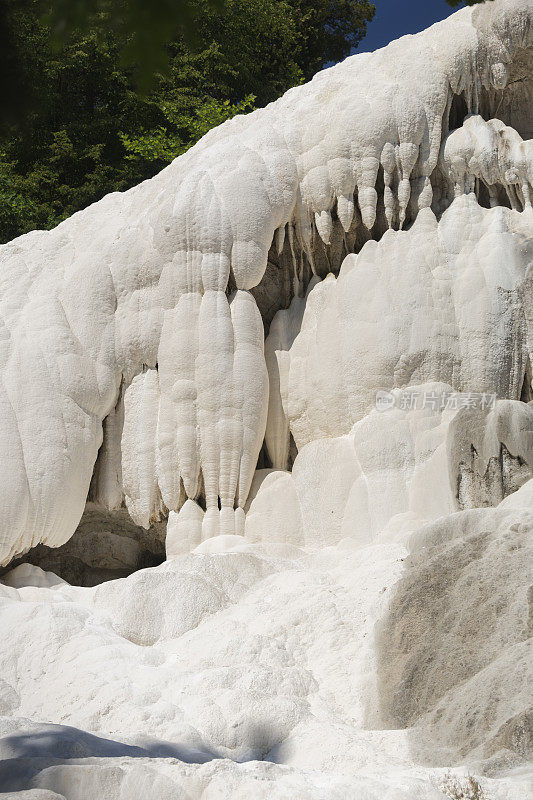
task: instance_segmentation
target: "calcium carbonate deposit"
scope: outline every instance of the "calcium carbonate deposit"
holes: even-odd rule
[[[533,791],[533,0],[494,0],[459,12],[428,30],[333,66],[264,109],[227,121],[152,179],[122,194],[111,194],[48,232],[34,231],[0,248],[0,797],[41,800],[529,800]]]

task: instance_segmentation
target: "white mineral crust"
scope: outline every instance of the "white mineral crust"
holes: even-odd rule
[[[0,248],[0,563],[6,566],[0,582],[0,797],[27,800],[523,800],[532,799],[533,419],[533,0],[490,0],[372,54],[355,55],[261,110],[223,124],[152,179],[122,194],[112,194],[48,232],[34,231]]]

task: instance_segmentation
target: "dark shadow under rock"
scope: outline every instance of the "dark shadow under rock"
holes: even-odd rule
[[[140,569],[157,565],[165,561],[165,546],[166,522],[159,523],[146,530],[134,524],[125,508],[112,513],[106,511],[93,504],[88,503],[77,530],[69,541],[57,548],[38,545],[23,556],[11,563],[3,570],[2,575],[22,563],[29,563],[54,573],[72,585],[93,586],[109,580],[127,576]]]

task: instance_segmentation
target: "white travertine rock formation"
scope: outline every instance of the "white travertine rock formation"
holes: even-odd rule
[[[530,210],[520,213],[504,208],[485,209],[479,206],[473,193],[457,199],[438,222],[430,208],[421,212],[410,231],[386,233],[379,243],[368,243],[359,254],[346,257],[337,280],[331,275],[310,293],[300,331],[289,352],[281,380],[281,397],[298,450],[315,439],[342,435],[375,406],[376,391],[435,381],[449,384],[454,390],[496,394],[499,398],[520,399],[533,353],[533,285],[530,271],[532,252],[533,214]]]
[[[266,108],[223,124],[154,178],[125,193],[111,195],[48,232],[31,232],[0,249],[0,564],[11,564],[0,581],[0,797],[23,800],[405,800],[531,800],[531,700],[533,464],[533,0],[491,0],[377,52],[349,58]]]
[[[481,116],[470,116],[465,119],[462,127],[451,132],[444,141],[441,155],[442,165],[447,176],[454,186],[455,196],[476,191],[476,181],[482,181],[489,192],[491,205],[498,205],[497,188],[503,186],[507,193],[511,207],[521,210],[525,207],[531,208],[533,177],[533,145],[531,140],[525,141],[514,129],[507,126],[500,120],[496,119],[485,122]]]
[[[310,282],[305,297],[294,296],[289,308],[278,311],[271,323],[269,334],[265,342],[265,357],[269,378],[269,396],[268,419],[265,434],[265,444],[274,469],[286,469],[289,460],[290,450],[290,428],[285,409],[288,399],[285,393],[288,385],[287,373],[290,363],[289,352],[300,330],[308,296],[319,280],[315,277]]]
[[[496,401],[493,407],[481,408],[473,396],[457,395],[445,384],[426,384],[412,387],[405,393],[395,390],[396,407],[388,411],[373,411],[355,424],[348,435],[337,438],[319,438],[303,447],[296,458],[291,473],[276,470],[258,475],[246,521],[246,537],[252,541],[278,541],[313,547],[349,542],[362,546],[412,530],[438,518],[466,508],[495,506],[533,477],[533,406],[519,401]],[[427,400],[416,408],[408,407],[412,397]],[[447,408],[439,408],[443,397]]]
[[[463,787],[474,773],[486,800],[530,800],[531,772],[523,763],[529,748],[527,710],[531,695],[530,567],[533,526],[533,480],[497,507],[459,512],[420,530],[407,546],[399,541],[354,548],[327,548],[310,552],[291,546],[249,544],[223,552],[186,554],[155,568],[92,588],[73,587],[36,567],[20,566],[6,576],[0,588],[0,678],[0,787],[14,800],[19,790],[50,791],[69,800],[163,800],[212,798],[336,800],[448,800],[441,790],[452,773]]]
[[[351,57],[262,110],[224,123],[153,179],[125,193],[111,195],[48,232],[32,232],[1,248],[2,388],[2,478],[0,482],[1,556],[3,562],[41,542],[57,547],[72,535],[83,511],[99,447],[103,464],[97,464],[96,501],[115,509],[122,491],[134,520],[144,526],[180,508],[187,498],[206,502],[205,536],[242,528],[232,511],[244,506],[264,437],[268,394],[260,316],[251,292],[265,276],[271,247],[293,273],[294,291],[300,296],[312,272],[339,268],[343,250],[356,248],[372,235],[412,222],[420,209],[442,209],[450,193],[438,161],[443,137],[461,122],[461,108],[490,120],[497,116],[524,138],[531,130],[527,107],[531,89],[530,53],[533,36],[530,0],[497,0],[461,12],[415,37],[406,37],[375,53]],[[279,466],[286,446],[281,443],[274,462]],[[124,402],[124,433],[118,436]],[[430,379],[453,382],[443,373]]]

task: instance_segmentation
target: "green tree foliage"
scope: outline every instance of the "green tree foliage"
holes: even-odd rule
[[[73,0],[56,0],[43,18],[41,0],[4,0],[4,14],[0,18],[0,43],[6,43],[1,69],[11,77],[12,103],[4,107],[13,111],[0,128],[0,238],[3,242],[34,228],[48,228],[111,191],[122,191],[152,175],[199,140],[212,126],[278,98],[285,90],[309,78],[326,63],[344,58],[362,39],[375,10],[369,0],[158,0],[154,4],[139,0],[92,0],[81,7]],[[162,24],[178,8],[185,12],[173,29]],[[155,22],[143,9],[155,10]]]

